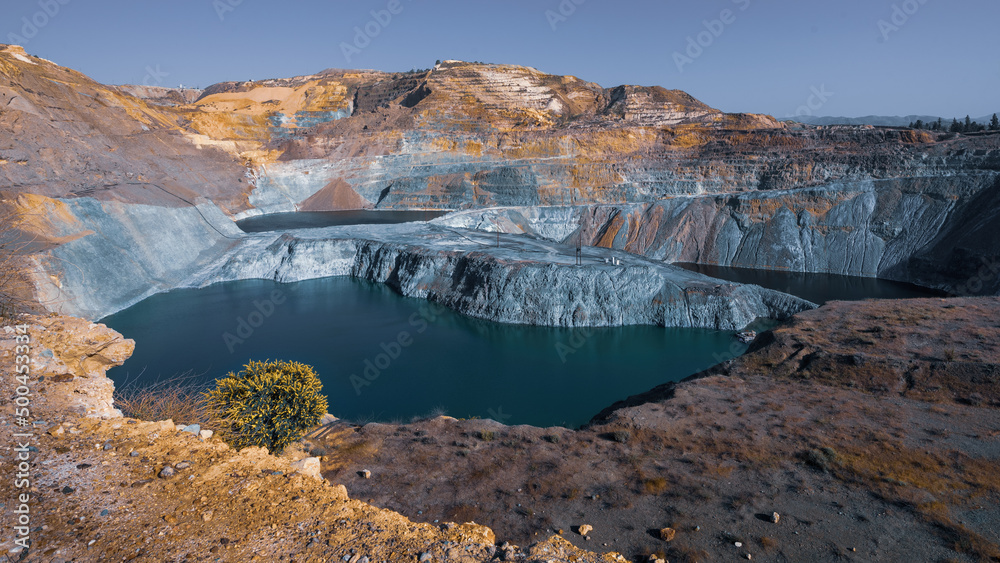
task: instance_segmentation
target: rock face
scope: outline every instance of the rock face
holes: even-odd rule
[[[872,181],[750,194],[678,197],[649,204],[591,206],[572,208],[515,208],[464,212],[437,220],[451,226],[529,234],[570,243],[578,238],[585,244],[622,250],[668,262],[688,262],[760,269],[771,269],[876,277],[919,283],[965,294],[996,294],[1000,289],[1000,237],[995,236],[996,222],[987,220],[993,200],[1000,197],[1000,176],[992,172],[947,177]]]
[[[504,237],[498,249],[493,236],[417,224],[388,227],[333,227],[289,234],[248,237],[246,244],[232,251],[220,264],[192,277],[192,285],[256,278],[287,282],[338,275],[347,275],[386,284],[406,296],[427,299],[471,316],[500,322],[552,326],[616,326],[638,324],[726,329],[740,329],[759,317],[783,318],[814,305],[779,292],[724,282],[624,253],[587,248],[578,267],[575,263],[575,248],[517,237]],[[612,256],[622,265],[610,265]]]
[[[64,243],[36,257],[37,271],[48,273],[36,281],[41,301],[56,310],[97,319],[120,307],[135,303],[154,293],[171,289],[184,283],[192,271],[212,263],[240,241],[243,232],[213,204],[204,204],[197,207],[169,207],[101,201],[91,198],[77,198],[64,201],[49,200],[70,220],[54,222],[53,226],[46,226],[47,236],[59,235]],[[24,206],[27,213],[44,206]]]
[[[176,111],[135,97],[118,88],[102,85],[79,73],[40,58],[24,55],[23,48],[0,45],[0,138],[12,141],[0,143],[0,190],[10,193],[31,193],[54,197],[84,197],[177,207],[199,198],[212,198],[218,206],[231,212],[240,212],[246,207],[244,168],[240,158],[216,147],[224,145],[183,127]]]
[[[31,363],[30,377],[33,394],[31,401],[34,410],[58,412],[62,415],[106,419],[122,417],[121,412],[113,406],[114,383],[104,375],[107,370],[123,363],[134,352],[135,342],[106,327],[79,318],[67,317],[34,316],[18,321],[27,325]],[[0,332],[0,357],[5,365],[14,366],[15,347],[23,343],[16,342],[16,332],[11,327]]]

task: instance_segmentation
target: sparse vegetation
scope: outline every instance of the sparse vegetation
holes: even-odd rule
[[[646,479],[643,483],[643,489],[645,493],[655,495],[663,494],[667,489],[667,482],[665,478],[660,477],[656,478]]]
[[[840,462],[840,458],[836,451],[829,447],[821,447],[823,448],[808,450],[803,455],[804,461],[809,465],[824,472],[830,472],[834,465]]]
[[[199,378],[192,374],[186,374],[178,377],[157,382],[151,385],[140,385],[137,380],[127,382],[116,389],[114,398],[115,406],[121,410],[124,416],[147,421],[157,421],[170,419],[179,424],[204,424],[210,420],[204,394],[206,386],[198,383]]]
[[[25,259],[36,238],[22,230],[27,218],[9,202],[0,200],[0,319],[8,319],[28,310],[32,301],[33,292],[31,283],[26,273]]]
[[[240,372],[229,374],[218,382],[216,388],[205,394],[209,413],[221,422],[221,437],[235,447],[262,446],[275,453],[281,452],[289,444],[301,438],[305,430],[319,423],[328,406],[326,397],[319,393],[322,386],[312,367],[296,362],[270,361],[262,362],[250,361]]]

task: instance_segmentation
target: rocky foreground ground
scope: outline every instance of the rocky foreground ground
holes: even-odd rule
[[[236,453],[220,440],[184,431],[172,421],[146,422],[122,418],[110,408],[110,384],[103,371],[131,355],[134,344],[102,326],[70,317],[33,317],[26,320],[32,355],[31,402],[32,427],[19,426],[14,415],[17,382],[12,379],[17,331],[0,331],[0,351],[5,376],[2,383],[3,480],[0,484],[4,553],[8,561],[42,562],[155,561],[292,561],[307,562],[486,561],[502,559],[541,561],[624,561],[618,556],[586,553],[555,536],[525,549],[497,544],[493,531],[476,523],[416,523],[397,513],[348,498],[345,488],[322,480],[314,464],[300,448],[292,448],[281,458],[254,447]],[[30,551],[18,552],[16,527],[21,493],[31,493],[27,504]],[[30,487],[19,488],[13,476],[19,471],[16,448],[27,449]],[[24,440],[14,434],[33,434]]]
[[[280,459],[257,449],[234,452],[220,441],[180,430],[172,421],[146,422],[113,417],[103,370],[130,355],[133,343],[98,325],[66,317],[36,317],[29,320],[35,369],[31,450],[31,550],[23,561],[597,561],[650,560],[707,561],[739,558],[770,561],[988,561],[1000,559],[1000,421],[998,385],[1000,370],[1000,298],[834,303],[797,315],[791,322],[761,336],[749,353],[683,383],[666,385],[612,406],[583,429],[508,427],[494,421],[443,417],[406,424],[351,424],[339,421],[318,428]],[[5,475],[14,470],[14,389],[4,380]],[[0,482],[6,531],[14,526],[14,480]],[[4,365],[12,365],[13,335],[5,332],[2,343]],[[308,456],[321,458],[322,481]],[[8,532],[4,548],[15,547]]]
[[[996,470],[1000,452],[1000,320],[1000,299],[982,298],[835,303],[794,316],[793,321],[761,337],[748,354],[683,383],[666,385],[608,408],[583,429],[507,427],[489,420],[457,421],[444,418],[404,425],[331,425],[309,436],[313,450],[325,454],[323,472],[330,480],[344,483],[352,495],[425,522],[467,517],[490,526],[499,537],[522,543],[560,531],[577,546],[619,552],[637,562],[654,555],[676,562],[743,559],[772,561],[991,561],[1000,557],[1000,477]],[[660,531],[667,526],[676,532],[671,542],[661,540]],[[585,537],[576,531],[583,523],[594,527]],[[357,471],[371,471],[371,478],[359,477]]]

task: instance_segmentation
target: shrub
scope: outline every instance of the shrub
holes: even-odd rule
[[[328,407],[327,398],[319,393],[322,386],[312,367],[296,362],[272,361],[260,362],[250,361],[239,373],[230,373],[218,382],[216,388],[206,393],[207,405],[210,414],[220,422],[223,438],[237,448],[260,446],[279,454],[288,445],[300,439],[306,430],[318,424]]]
[[[612,433],[612,439],[616,442],[624,444],[624,443],[628,443],[631,437],[631,433],[626,430],[617,430]]]
[[[840,456],[835,450],[829,447],[821,447],[823,448],[808,450],[802,454],[804,461],[809,465],[825,473],[830,472],[834,465],[840,463]]]
[[[643,489],[647,494],[658,495],[665,493],[667,489],[667,479],[658,476],[657,478],[647,479],[643,482]]]

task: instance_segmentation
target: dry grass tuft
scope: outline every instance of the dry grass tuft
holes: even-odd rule
[[[115,406],[121,410],[126,417],[149,421],[157,421],[171,419],[178,424],[200,424],[204,426],[214,426],[207,410],[204,395],[207,386],[198,382],[201,378],[193,374],[187,374],[142,387],[135,379],[116,388],[114,398]]]
[[[27,257],[36,243],[36,237],[25,230],[28,217],[18,211],[12,202],[0,200],[0,319],[11,319],[36,307],[34,288],[28,273]]]
[[[647,479],[643,483],[643,489],[646,494],[655,495],[661,495],[667,491],[667,479],[660,477]]]

